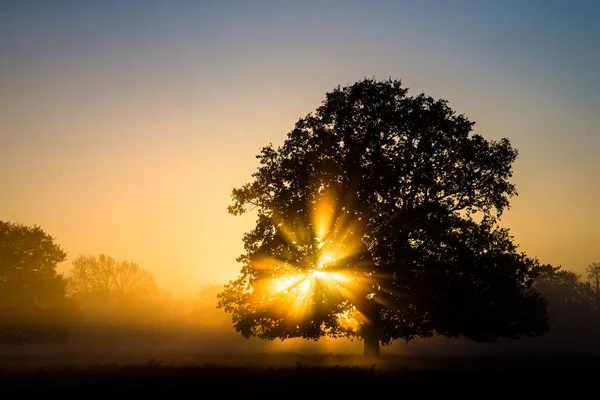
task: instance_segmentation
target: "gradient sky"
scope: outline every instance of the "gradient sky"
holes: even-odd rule
[[[257,165],[255,156],[263,145],[281,143],[298,119],[318,107],[328,90],[368,77],[401,79],[413,94],[423,93],[448,100],[452,108],[477,122],[476,131],[489,139],[508,137],[520,152],[513,177],[520,193],[503,219],[524,252],[581,274],[589,263],[600,260],[600,5],[598,1],[237,1],[156,1],[144,0],[50,1],[0,0],[0,219],[43,227],[68,253],[68,261],[59,267],[65,272],[78,254],[107,254],[117,259],[134,261],[154,275],[161,286],[179,296],[197,292],[203,284],[223,283],[237,276],[242,234],[253,226],[253,216],[233,217],[226,212],[231,190],[247,182]]]

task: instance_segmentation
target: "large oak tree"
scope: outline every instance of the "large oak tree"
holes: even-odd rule
[[[331,91],[317,110],[298,121],[281,147],[265,146],[257,157],[261,162],[251,182],[233,191],[229,212],[236,215],[251,211],[257,214],[256,226],[243,237],[245,253],[237,260],[243,265],[238,279],[230,282],[219,296],[219,306],[231,313],[234,327],[246,337],[255,336],[266,339],[299,337],[317,339],[325,335],[358,337],[364,340],[366,357],[379,357],[379,344],[389,344],[396,339],[408,340],[437,334],[449,337],[462,335],[479,342],[540,335],[548,330],[545,300],[532,286],[539,264],[519,251],[508,231],[498,226],[498,220],[517,190],[509,180],[517,153],[508,140],[491,141],[473,132],[474,123],[453,111],[445,100],[437,100],[423,94],[411,96],[398,80],[367,79]]]

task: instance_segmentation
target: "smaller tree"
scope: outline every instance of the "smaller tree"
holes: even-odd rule
[[[66,340],[70,328],[77,322],[79,315],[77,307],[66,295],[66,280],[56,272],[57,265],[66,259],[66,254],[54,240],[38,226],[30,227],[20,224],[0,221],[0,343],[9,343],[13,344],[43,342],[61,342]]]
[[[571,313],[574,309],[589,309],[589,292],[587,289],[588,285],[580,281],[580,277],[573,272],[565,270],[560,266],[555,267],[549,264],[541,265],[536,280],[535,286],[544,296],[549,303],[550,309],[569,308]]]
[[[594,289],[595,297],[595,311],[600,313],[600,262],[594,262],[588,266],[586,271],[587,277]]]
[[[572,350],[580,349],[587,353],[600,350],[598,339],[600,332],[600,320],[594,308],[595,292],[589,281],[583,281],[580,276],[571,271],[563,270],[560,266],[542,265],[536,279],[535,288],[543,294],[548,303],[548,312],[550,328],[549,340],[554,349],[567,346]]]
[[[124,318],[128,320],[134,319],[139,320],[151,314],[150,310],[154,309],[161,294],[152,275],[141,268],[135,263],[127,261],[117,261],[113,258],[101,253],[99,256],[87,255],[81,255],[72,261],[73,268],[69,280],[69,291],[82,306],[88,318],[95,319],[99,317],[103,319],[120,320]]]
[[[98,256],[86,255],[80,255],[72,262],[73,268],[69,282],[70,289],[75,293],[82,294],[100,294],[115,298],[119,298],[131,296],[152,295],[157,289],[154,278],[146,271],[142,269],[135,263],[127,261],[118,262],[111,257],[102,254]]]

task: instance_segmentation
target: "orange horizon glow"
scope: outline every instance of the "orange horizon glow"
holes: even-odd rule
[[[502,226],[510,229],[521,252],[582,275],[589,264],[600,259],[600,183],[600,118],[598,97],[597,8],[588,4],[574,7],[568,2],[541,7],[524,2],[475,2],[467,7],[438,7],[425,2],[383,2],[374,8],[366,2],[317,2],[274,2],[258,6],[209,1],[187,2],[34,2],[0,2],[0,220],[41,226],[68,254],[58,270],[68,276],[76,256],[105,254],[121,261],[132,261],[154,276],[159,287],[175,297],[193,298],[206,285],[221,285],[238,276],[241,266],[235,259],[244,252],[242,236],[253,228],[256,215],[229,216],[230,192],[250,181],[258,165],[255,157],[267,144],[281,145],[298,120],[317,108],[330,90],[368,77],[401,79],[411,95],[422,93],[447,100],[452,109],[476,122],[474,132],[494,141],[507,136],[519,153],[512,180],[519,193],[501,219]],[[333,228],[332,216],[315,208],[316,237]],[[330,256],[339,260],[338,248]]]

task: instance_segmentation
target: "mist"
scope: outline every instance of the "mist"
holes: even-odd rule
[[[342,338],[314,340],[294,339],[266,341],[255,338],[247,339],[233,329],[230,315],[217,307],[217,296],[223,289],[223,285],[205,285],[199,288],[195,296],[177,297],[161,289],[160,283],[135,263],[115,260],[105,255],[93,256],[79,256],[65,277],[68,298],[76,305],[77,322],[62,340],[46,343],[1,343],[2,366],[15,368],[81,366],[118,363],[166,363],[180,365],[203,362],[215,362],[234,365],[262,362],[281,365],[293,364],[300,359],[309,364],[311,356],[320,356],[319,363],[361,363],[362,341]],[[413,365],[431,357],[477,357],[506,355],[585,356],[600,354],[600,319],[596,310],[595,295],[591,284],[572,272],[547,265],[537,284],[538,288],[547,298],[551,332],[542,337],[492,343],[478,343],[462,338],[434,337],[407,342],[397,341],[383,348],[383,354],[389,357],[404,357],[404,362]],[[47,328],[48,318],[30,319],[29,324]]]

